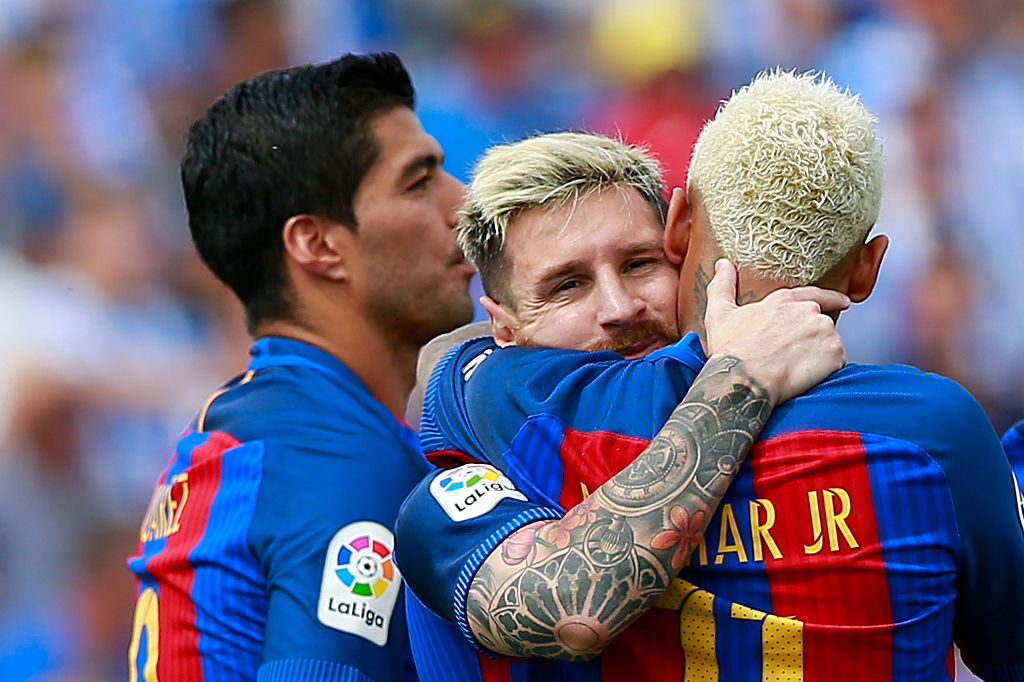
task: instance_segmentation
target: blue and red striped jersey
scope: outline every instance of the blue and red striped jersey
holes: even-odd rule
[[[905,366],[848,366],[811,391],[777,408],[686,566],[655,607],[633,624],[596,660],[585,663],[497,660],[476,650],[464,616],[467,586],[488,553],[517,528],[539,518],[557,518],[637,456],[682,398],[704,360],[695,336],[639,361],[625,362],[613,355],[526,348],[497,349],[488,338],[469,342],[446,355],[427,388],[421,436],[426,453],[443,463],[480,462],[431,474],[409,497],[398,519],[398,557],[417,599],[409,602],[412,643],[422,678],[457,679],[512,680],[928,680],[953,679],[953,640],[985,679],[1024,680],[1024,538],[1015,503],[1013,479],[998,438],[977,402],[952,381]],[[683,525],[689,521],[666,510],[666,518]]]
[[[400,576],[393,560],[393,526],[401,500],[429,469],[414,432],[374,399],[362,381],[334,356],[300,341],[268,336],[255,342],[249,369],[213,395],[179,441],[169,465],[158,484],[140,530],[139,552],[127,562],[138,578],[138,598],[129,655],[129,679],[153,681],[312,680],[353,682],[415,679],[409,651]]]

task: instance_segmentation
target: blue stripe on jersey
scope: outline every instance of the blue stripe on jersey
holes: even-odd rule
[[[529,418],[516,435],[504,456],[507,471],[517,487],[533,501],[561,509],[560,500],[563,485],[564,465],[559,454],[565,430],[561,421],[551,415],[541,414]]]
[[[192,600],[197,605],[196,622],[205,680],[214,682],[218,679],[216,673],[237,670],[254,670],[259,666],[266,616],[266,585],[247,543],[248,532],[254,515],[262,478],[264,451],[261,441],[253,441],[221,452],[221,482],[210,509],[206,532],[190,553],[189,559],[195,570]]]
[[[929,455],[910,443],[868,434],[862,436],[875,506],[875,513],[892,601],[892,617],[898,628],[894,634],[892,654],[892,679],[949,679],[944,652],[935,650],[934,643],[951,639],[959,545],[951,498],[943,472]],[[933,660],[926,660],[922,654],[930,650],[937,654]],[[942,611],[941,617],[929,617],[921,623],[922,616]]]
[[[742,605],[773,613],[770,582],[763,561],[755,561],[753,555],[753,543],[750,516],[750,501],[757,499],[754,484],[753,470],[748,459],[727,491],[718,512],[713,517],[705,533],[704,541],[707,554],[707,566],[702,565],[699,550],[694,550],[688,567],[683,570],[681,577],[716,595],[729,595],[730,599]],[[739,540],[747,554],[747,562],[739,562],[735,553],[724,553],[722,565],[715,565],[721,535],[723,515],[721,511],[726,503],[730,506],[739,531],[739,538],[732,537],[731,532],[726,539],[731,542]]]
[[[715,597],[713,603],[713,609],[715,621],[717,666],[721,680],[755,680],[761,678],[763,645],[762,640],[763,621],[739,617],[732,613],[732,603],[727,599]]]
[[[182,473],[192,465],[192,454],[195,449],[205,444],[209,439],[209,432],[192,432],[181,438],[177,446],[175,459],[172,463],[168,471],[166,483],[176,476]]]
[[[418,599],[411,589],[405,589],[407,620],[412,648],[417,666],[417,672],[421,682],[449,682],[455,680],[477,680],[481,678],[479,658],[474,648],[469,647],[457,625],[433,613]]]
[[[600,657],[589,661],[574,662],[568,665],[563,661],[544,659],[534,659],[511,662],[509,669],[511,682],[599,682],[602,678]]]
[[[286,659],[273,661],[261,667],[256,678],[257,682],[293,682],[297,680],[315,680],[319,682],[374,682],[371,678],[354,668],[331,661],[307,659]]]

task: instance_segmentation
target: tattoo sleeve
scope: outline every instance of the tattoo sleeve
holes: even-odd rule
[[[737,358],[713,357],[647,448],[632,462],[559,520],[535,522],[514,532],[489,555],[473,579],[468,592],[466,614],[476,639],[489,650],[506,655],[582,660],[598,655],[620,632],[654,604],[696,547],[724,494],[773,409],[766,390],[751,379]]]

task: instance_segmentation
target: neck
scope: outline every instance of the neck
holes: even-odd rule
[[[397,416],[402,415],[409,394],[414,383],[418,348],[398,346],[382,335],[360,315],[353,314],[319,318],[319,324],[308,324],[303,321],[287,320],[268,321],[259,325],[256,336],[279,336],[296,339],[313,345],[335,356],[363,381],[376,399]]]

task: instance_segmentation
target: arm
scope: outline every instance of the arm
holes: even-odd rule
[[[711,358],[664,427],[635,461],[560,519],[529,524],[516,531],[490,553],[470,583],[465,610],[473,635],[486,647],[499,653],[517,656],[583,659],[599,654],[619,632],[650,608],[682,567],[777,402],[798,394],[843,365],[844,357],[832,321],[819,312],[845,303],[831,292],[809,289],[772,294],[761,303],[735,307],[735,270],[723,268],[710,286],[707,320],[710,343],[730,350]]]

